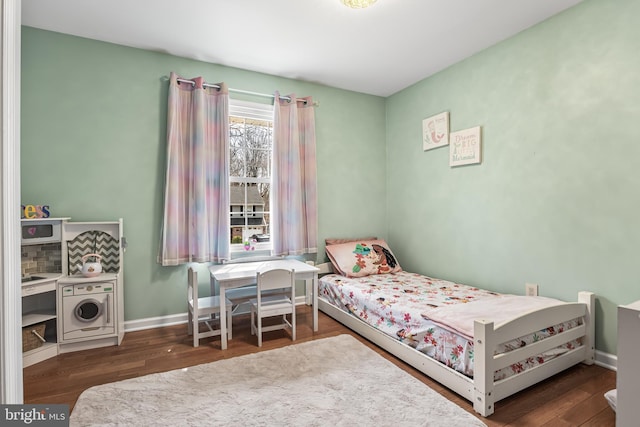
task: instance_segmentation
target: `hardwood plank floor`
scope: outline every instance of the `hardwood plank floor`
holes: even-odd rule
[[[194,349],[185,324],[126,333],[122,345],[63,354],[24,369],[24,403],[70,404],[70,411],[82,392],[92,386],[272,349],[293,344],[286,331],[275,331],[264,334],[263,348],[258,348],[256,338],[250,335],[249,316],[234,317],[233,337],[227,351],[221,351],[219,337],[203,339],[199,347]],[[615,426],[615,414],[608,406],[603,396],[606,391],[615,388],[615,372],[596,366],[578,365],[552,378],[497,403],[495,414],[482,420],[490,427],[499,426]],[[306,306],[299,306],[297,312],[297,343],[343,334],[351,334],[378,353],[444,396],[476,416],[470,403],[436,382],[357,335],[347,328],[322,313],[319,314],[319,332],[312,332],[312,310]]]

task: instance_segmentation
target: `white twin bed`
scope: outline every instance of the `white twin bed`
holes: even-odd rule
[[[332,262],[318,265],[321,276],[318,293],[319,309],[361,335],[472,402],[476,412],[484,416],[492,415],[496,402],[578,363],[592,364],[594,360],[594,331],[593,312],[595,296],[590,292],[579,292],[578,302],[568,303],[549,298],[506,295],[403,271],[384,240],[361,240],[327,245],[327,253]]]

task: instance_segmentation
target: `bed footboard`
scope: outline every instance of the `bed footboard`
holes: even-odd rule
[[[485,417],[494,412],[494,403],[576,364],[582,362],[588,364],[594,364],[594,335],[595,327],[592,319],[595,296],[592,292],[580,292],[578,302],[548,308],[524,314],[516,319],[495,327],[492,321],[476,320],[474,326],[474,396],[472,400],[475,410]],[[554,348],[580,338],[582,345],[566,352],[549,361],[524,371],[506,379],[494,382],[493,372]],[[575,318],[583,318],[582,325],[560,332],[553,336],[506,353],[494,354],[496,347],[500,344]]]

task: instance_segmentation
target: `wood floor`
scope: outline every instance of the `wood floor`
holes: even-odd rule
[[[267,350],[293,344],[285,331],[275,331],[264,334],[263,348],[259,349],[255,337],[250,335],[248,316],[234,317],[233,337],[227,351],[221,351],[219,337],[203,339],[198,349],[193,347],[191,337],[186,334],[186,324],[126,333],[121,346],[115,346],[64,354],[24,369],[25,403],[69,404],[71,410],[82,391],[92,386]],[[496,413],[482,420],[490,427],[497,426],[595,426],[600,427],[615,426],[615,414],[608,406],[603,396],[606,391],[615,388],[615,372],[596,366],[578,365],[550,379],[519,393],[496,404]],[[323,313],[319,314],[319,332],[312,333],[311,308],[299,305],[297,312],[297,343],[342,334],[351,334],[389,360],[447,398],[476,416],[470,403],[352,332]]]

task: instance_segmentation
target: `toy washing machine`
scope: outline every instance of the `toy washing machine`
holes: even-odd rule
[[[62,286],[62,310],[63,316],[62,323],[63,341],[74,340],[91,339],[115,333],[114,309],[114,296],[115,282],[107,281],[103,282],[89,282]]]

